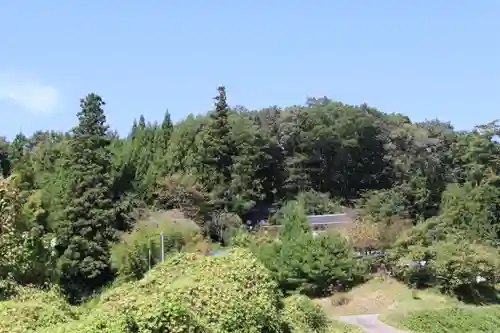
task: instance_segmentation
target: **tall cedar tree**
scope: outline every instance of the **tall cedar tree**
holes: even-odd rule
[[[213,172],[210,176],[212,179],[212,184],[214,192],[214,196],[219,199],[214,203],[217,208],[226,208],[230,200],[229,188],[231,181],[231,171],[233,162],[234,146],[231,136],[231,131],[229,123],[229,108],[226,101],[226,91],[224,86],[218,87],[218,96],[214,97],[215,102],[215,111],[210,115],[212,122],[208,129],[210,140],[204,162],[211,167],[208,168]]]
[[[100,96],[93,93],[81,100],[81,111],[77,114],[79,121],[79,125],[73,129],[73,135],[69,142],[70,147],[68,159],[68,173],[69,177],[64,200],[66,206],[62,214],[63,218],[57,232],[58,244],[56,248],[60,257],[58,262],[59,278],[59,283],[71,301],[76,301],[80,298],[89,294],[112,279],[113,275],[109,265],[109,247],[115,236],[115,231],[113,227],[115,220],[115,212],[111,195],[112,178],[111,171],[111,154],[109,148],[110,141],[106,119],[102,106],[105,105]]]
[[[171,134],[173,130],[173,125],[169,111],[167,110],[165,113],[163,121],[161,125],[162,135],[163,140],[162,141],[162,148],[165,154],[168,148],[168,144]]]

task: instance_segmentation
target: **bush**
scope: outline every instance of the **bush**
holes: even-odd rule
[[[398,187],[385,190],[375,190],[365,193],[359,201],[360,215],[365,220],[371,220],[374,222],[383,222],[392,217],[401,215],[406,216],[409,205],[406,194]]]
[[[48,291],[44,291],[33,288],[21,288],[17,287],[13,298],[7,301],[0,302],[0,333],[25,333],[40,328],[46,327],[76,319],[76,313],[71,306],[67,304],[57,291],[52,290]]]
[[[290,204],[294,204],[295,202],[299,202],[303,208],[306,215],[318,215],[339,213],[343,211],[343,208],[339,201],[332,199],[328,193],[323,193],[312,190],[308,191],[300,192],[297,196],[295,200],[286,203],[273,214],[269,220],[269,224],[274,225],[278,225],[282,223],[285,218],[286,211],[290,209]]]
[[[423,311],[412,312],[403,317],[399,321],[399,326],[403,327],[409,330],[420,333],[437,333],[448,332],[452,333],[473,332],[498,332],[498,327],[500,327],[500,308],[495,307],[489,308],[478,308],[474,309],[460,308],[445,309],[441,310]]]
[[[11,298],[15,293],[15,289],[16,285],[14,281],[9,278],[5,278],[7,279],[1,279],[0,282],[0,301],[3,301]]]
[[[105,313],[128,313],[129,321],[140,327],[146,327],[148,321],[159,327],[166,323],[182,332],[215,332],[219,333],[230,332],[280,332],[279,303],[280,296],[277,286],[265,268],[247,250],[233,249],[227,254],[209,257],[193,254],[178,254],[170,258],[164,263],[159,265],[138,282],[125,284],[103,295],[96,310]],[[175,325],[168,321],[176,320]],[[187,330],[181,330],[183,326]]]
[[[254,234],[249,233],[248,231],[243,229],[239,229],[232,233],[230,240],[230,245],[234,247],[239,247],[246,248],[250,247],[253,242],[255,242],[255,238],[259,237]]]
[[[281,240],[292,240],[297,236],[310,233],[310,227],[308,222],[304,205],[304,202],[300,201],[292,201],[282,208],[283,218],[281,222],[282,228],[280,229],[279,236]]]
[[[487,178],[477,185],[468,182],[462,185],[456,184],[449,184],[443,194],[440,208],[441,212],[440,216],[446,224],[449,232],[461,232],[465,234],[470,238],[472,237],[484,240],[489,240],[498,243],[498,239],[500,234],[498,226],[500,222],[500,203],[499,199],[500,195],[500,178],[496,176]]]
[[[341,333],[356,332],[362,333],[362,330],[350,325],[347,325],[337,321],[330,321],[320,306],[307,297],[302,295],[294,295],[285,299],[282,319],[285,323],[289,332],[294,333]]]
[[[159,212],[151,215],[148,219],[137,222],[135,228],[129,233],[123,235],[121,242],[113,246],[111,252],[112,267],[117,271],[120,280],[138,280],[149,270],[149,249],[151,249],[151,265],[153,266],[161,261],[161,251],[160,232],[164,231],[164,245],[166,254],[183,250],[194,250],[204,243],[200,230],[194,222],[186,219],[181,219],[175,220],[172,215],[166,212]]]
[[[111,315],[107,313],[95,313],[90,316],[80,321],[73,321],[55,326],[45,327],[35,332],[41,333],[73,333],[75,332],[82,333],[137,333],[137,331],[134,323],[130,321],[126,314],[119,314]]]
[[[0,280],[10,279],[20,283],[41,283],[46,282],[47,278],[46,273],[50,271],[48,263],[49,255],[48,246],[42,236],[41,226],[32,226],[26,225],[25,215],[23,217],[22,204],[23,200],[15,178],[3,179],[0,175]]]
[[[236,232],[242,228],[243,224],[241,218],[237,214],[224,212],[217,213],[219,214],[214,214],[212,220],[208,224],[208,235],[214,240],[225,245],[229,244],[232,234]]]
[[[419,244],[395,248],[391,252],[391,257],[395,264],[393,270],[397,277],[414,285],[433,286],[446,293],[464,294],[470,292],[481,286],[488,286],[493,287],[496,283],[500,274],[500,262],[498,249],[463,239],[449,237],[443,240],[425,246]],[[424,259],[426,263],[423,267],[410,263]],[[483,277],[484,281],[477,281],[478,276]]]
[[[342,207],[339,202],[332,199],[328,193],[322,193],[312,190],[308,191],[299,193],[296,200],[304,204],[306,215],[314,215],[333,214],[342,212]]]
[[[291,332],[306,332],[315,333],[324,332],[328,325],[329,321],[320,305],[312,302],[308,297],[301,295],[294,295],[284,299],[283,319],[288,326]]]
[[[336,306],[341,306],[347,304],[351,301],[351,297],[348,293],[344,292],[338,292],[340,293],[336,293],[330,297],[330,301],[331,305]]]
[[[134,333],[141,332],[162,333],[166,332],[187,333],[255,333],[350,332],[349,327],[330,323],[321,309],[305,296],[295,295],[283,301],[276,283],[261,263],[247,250],[236,248],[221,256],[206,256],[189,253],[179,253],[169,257],[166,262],[158,265],[139,281],[127,282],[105,292],[95,299],[94,307],[87,312],[80,312],[80,319],[60,297],[56,290],[44,292],[25,288],[18,291],[12,300],[0,303],[0,332],[78,333]]]
[[[450,241],[437,243],[432,249],[432,258],[429,264],[431,270],[435,276],[435,285],[445,292],[460,292],[465,289],[471,290],[480,284],[495,286],[500,273],[500,259],[498,250],[481,244],[463,241],[454,240]],[[477,279],[479,276],[483,278],[483,282],[479,283]]]
[[[196,178],[191,175],[175,174],[161,179],[157,181],[153,197],[156,207],[163,210],[180,209],[184,215],[193,220],[205,219],[207,208],[207,194]]]
[[[316,237],[312,235],[309,229],[303,208],[299,202],[290,202],[284,211],[284,220],[279,236],[279,241],[256,241],[249,246],[257,256],[272,273],[284,293],[291,294],[298,292],[311,296],[319,296],[329,293],[332,287],[339,288],[348,288],[360,280],[360,275],[367,273],[359,268],[352,251],[346,239],[338,233],[334,232],[324,233]]]
[[[357,221],[348,226],[346,231],[348,234],[348,238],[353,248],[360,251],[365,252],[372,250],[379,249],[383,247],[382,236],[382,229],[379,224],[367,222],[361,222]]]

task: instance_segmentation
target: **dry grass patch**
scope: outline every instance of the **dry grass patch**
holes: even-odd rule
[[[398,314],[421,309],[434,309],[451,307],[460,304],[457,300],[453,299],[432,291],[419,291],[415,294],[405,285],[393,279],[389,278],[383,279],[377,278],[355,288],[347,293],[336,294],[330,297],[316,300],[324,309],[329,316],[334,316],[364,314],[380,314],[383,316],[388,316],[396,313]]]

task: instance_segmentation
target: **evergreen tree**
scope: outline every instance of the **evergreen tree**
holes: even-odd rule
[[[5,178],[9,176],[11,171],[11,162],[10,160],[8,150],[9,152],[9,145],[5,138],[0,137],[0,176],[5,177]]]
[[[214,98],[216,102],[215,107],[215,112],[210,115],[213,120],[212,125],[210,128],[210,132],[213,142],[212,151],[214,154],[211,163],[215,166],[216,172],[220,175],[219,184],[227,183],[231,177],[231,167],[232,163],[231,148],[232,144],[230,134],[231,130],[228,122],[229,108],[226,101],[226,94],[225,87],[222,86],[218,88],[219,95]]]
[[[58,243],[56,249],[59,256],[58,264],[60,285],[72,301],[76,301],[79,297],[87,295],[111,280],[112,274],[109,264],[109,244],[115,237],[115,231],[113,226],[115,222],[115,212],[111,196],[112,177],[111,154],[108,146],[110,142],[104,112],[101,106],[105,104],[99,96],[93,93],[81,100],[81,110],[78,114],[79,124],[73,130],[73,135],[69,142],[69,151],[67,163],[69,177],[65,189],[64,202],[65,206],[62,215],[62,220],[57,231],[57,237]]]
[[[18,165],[23,162],[23,157],[24,157],[26,153],[26,149],[28,142],[28,140],[26,136],[22,133],[18,133],[12,142],[9,147],[9,159],[10,159],[13,166],[14,167]]]
[[[165,113],[163,123],[162,121],[161,128],[163,136],[163,149],[166,153],[167,147],[168,149],[168,144],[171,134],[173,130],[173,125],[169,111],[167,110]]]
[[[217,88],[219,95],[214,98],[216,102],[214,112],[210,115],[211,121],[207,129],[207,136],[204,145],[204,150],[203,163],[208,173],[204,174],[210,178],[208,183],[211,188],[213,197],[218,199],[213,201],[217,208],[227,208],[230,198],[229,187],[231,180],[231,170],[233,162],[234,149],[231,134],[231,129],[229,123],[229,108],[226,101],[226,92],[225,87],[221,86]]]
[[[144,130],[146,127],[146,121],[144,115],[141,114],[139,118],[139,122],[138,127],[142,130]]]
[[[136,137],[138,129],[138,124],[136,119],[134,119],[133,122],[132,127],[128,136],[128,140],[134,140]]]

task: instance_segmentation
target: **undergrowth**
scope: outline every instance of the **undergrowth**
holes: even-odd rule
[[[496,306],[489,307],[459,307],[447,309],[418,311],[409,313],[395,321],[390,322],[400,328],[410,330],[416,333],[462,333],[466,332],[471,333],[495,333],[500,332],[500,307]]]
[[[235,248],[226,254],[215,256],[206,256],[199,254],[180,253],[170,256],[166,262],[158,265],[138,281],[124,282],[109,289],[80,307],[69,306],[56,290],[39,291],[34,289],[21,289],[8,301],[0,302],[0,333],[36,332],[41,333],[163,333],[167,332],[184,333],[332,333],[348,333],[361,332],[356,328],[330,321],[325,313],[307,297],[296,295],[284,299],[276,282],[268,271],[249,251]]]

